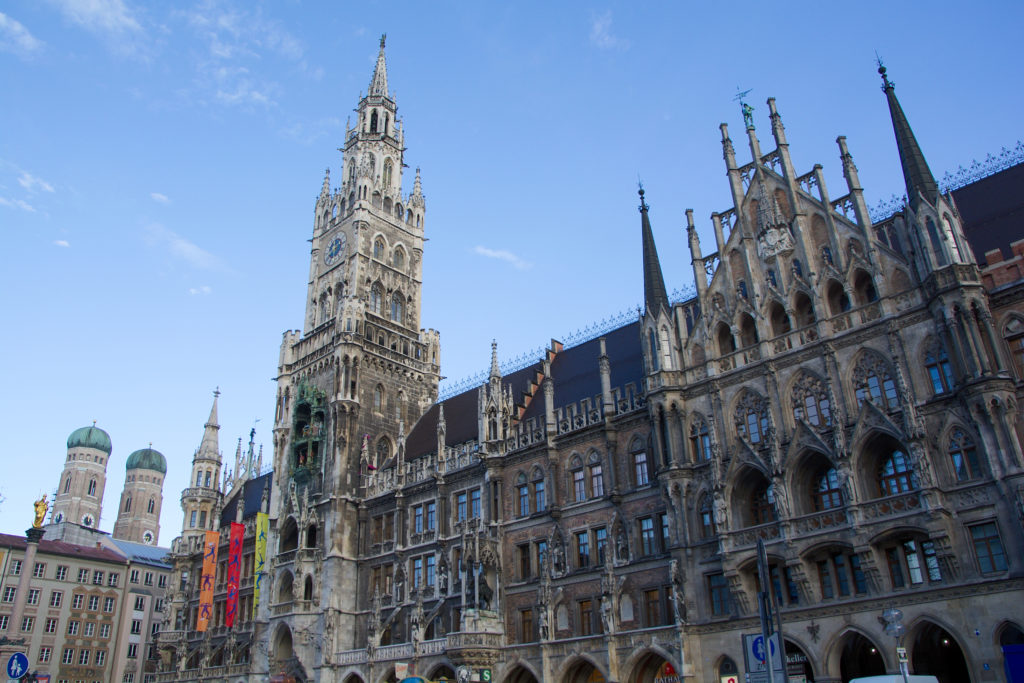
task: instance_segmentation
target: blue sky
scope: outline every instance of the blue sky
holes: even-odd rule
[[[56,488],[69,432],[96,419],[114,443],[101,528],[112,529],[128,454],[151,443],[169,458],[160,544],[166,545],[181,529],[179,500],[216,386],[220,386],[221,446],[230,464],[237,440],[254,426],[269,458],[276,364],[282,331],[302,326],[313,207],[327,167],[338,180],[345,121],[369,82],[380,34],[386,32],[390,84],[406,127],[407,192],[420,165],[427,202],[422,325],[441,330],[443,374],[456,380],[487,368],[492,338],[507,360],[638,304],[642,287],[636,183],[642,177],[669,290],[692,283],[683,211],[694,208],[706,254],[714,249],[709,214],[730,206],[717,124],[728,122],[742,164],[749,159],[735,92],[748,88],[764,153],[773,148],[764,100],[775,95],[799,173],[821,162],[832,197],[846,194],[834,138],[846,134],[870,205],[904,191],[888,113],[873,60],[878,49],[935,175],[1008,147],[1022,137],[1019,43],[1022,3],[732,3],[616,3],[190,2],[145,4],[126,0],[13,0],[0,7],[0,287],[8,323],[0,348],[6,361],[0,408],[6,419],[5,475],[0,479],[0,530],[19,534],[31,521],[30,500]]]

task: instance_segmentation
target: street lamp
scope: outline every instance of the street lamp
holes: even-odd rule
[[[884,610],[882,614],[882,619],[885,624],[884,629],[886,633],[896,639],[898,661],[900,670],[904,683],[908,683],[908,671],[906,651],[902,646],[902,639],[906,631],[906,627],[902,623],[903,615],[902,611],[895,607],[891,607]]]

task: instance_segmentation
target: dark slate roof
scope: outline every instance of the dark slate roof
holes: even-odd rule
[[[444,405],[447,446],[455,446],[478,438],[478,386],[432,406],[406,436],[406,458],[410,459],[436,452],[439,405]],[[599,396],[601,392],[599,366],[600,340],[596,338],[555,354],[551,366],[551,376],[555,382],[554,395],[556,408],[576,403],[585,398]],[[639,322],[634,322],[615,329],[604,335],[611,368],[611,384],[613,389],[631,383],[639,386],[642,379],[642,354],[639,336]],[[542,387],[537,386],[533,396],[529,393],[534,381],[544,368],[540,360],[532,365],[504,376],[502,386],[511,387],[514,403],[527,406],[521,419],[525,420],[545,414]]]
[[[38,552],[48,554],[83,558],[114,563],[121,565],[126,564],[126,558],[111,549],[102,547],[78,545],[54,540],[41,540],[38,547]],[[25,550],[27,543],[25,537],[7,534],[0,534],[0,547],[5,547],[13,549]]]
[[[893,84],[886,78],[884,67],[880,67],[878,71],[882,74],[885,85],[883,89],[887,98],[907,191],[907,195],[912,207],[916,208],[919,195],[934,204],[938,194],[938,186],[925,160],[923,153],[895,94]]]
[[[979,264],[985,263],[985,252],[1000,248],[1004,259],[1012,257],[1010,246],[1012,242],[1024,238],[1024,162],[1011,167],[953,191],[953,196],[964,224],[966,235]]]
[[[272,495],[272,486],[271,477],[273,473],[271,470],[255,478],[247,480],[243,483],[242,487],[231,492],[223,507],[220,520],[221,526],[225,526],[236,520],[236,501],[240,490],[243,497],[243,519],[248,519],[255,516],[260,510],[264,486],[267,486]]]
[[[171,549],[117,539],[111,539],[114,544],[133,562],[169,568],[170,566],[165,560]]]

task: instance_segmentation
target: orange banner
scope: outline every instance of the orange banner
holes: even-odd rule
[[[199,611],[196,630],[200,632],[205,632],[212,617],[213,607],[213,600],[219,537],[219,533],[214,531],[206,531],[205,536],[202,574],[200,578],[200,592]]]

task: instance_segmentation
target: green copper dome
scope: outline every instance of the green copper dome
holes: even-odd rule
[[[139,469],[151,470],[165,474],[167,469],[165,457],[157,451],[150,448],[137,450],[129,455],[126,465],[126,470]]]
[[[109,436],[104,430],[97,428],[94,423],[92,426],[83,427],[78,429],[71,433],[67,440],[67,449],[78,447],[99,449],[109,455],[112,450],[112,444]]]

